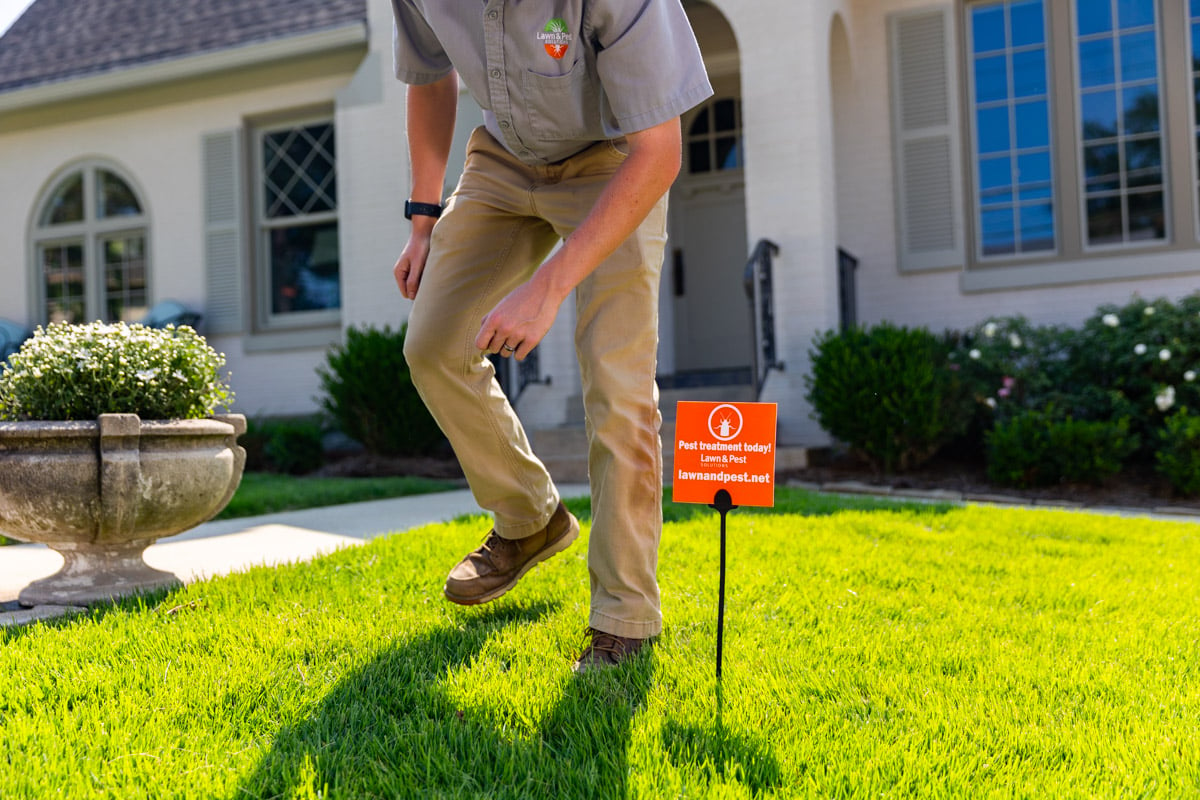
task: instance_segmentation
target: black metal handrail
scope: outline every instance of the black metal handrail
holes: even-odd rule
[[[512,358],[502,357],[498,354],[493,354],[488,357],[495,369],[496,377],[502,391],[514,405],[526,387],[532,384],[550,385],[551,381],[549,376],[542,378],[540,372],[539,350],[535,347],[522,362]]]
[[[839,246],[838,255],[839,317],[841,330],[845,331],[857,325],[857,311],[856,274],[859,263],[857,258]]]
[[[750,316],[754,346],[753,361],[753,372],[757,397],[761,395],[768,374],[772,369],[783,370],[786,365],[777,358],[773,281],[773,259],[780,251],[779,245],[767,239],[760,239],[752,251],[744,272],[744,286],[751,308]]]

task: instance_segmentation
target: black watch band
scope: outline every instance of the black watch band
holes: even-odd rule
[[[435,204],[423,203],[406,200],[404,208],[404,215],[406,219],[411,220],[413,215],[421,215],[439,218],[443,210],[443,206]]]

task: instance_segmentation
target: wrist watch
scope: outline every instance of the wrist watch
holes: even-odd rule
[[[414,202],[410,200],[405,200],[404,213],[405,219],[411,220],[414,215],[421,215],[439,218],[444,208],[442,205]]]

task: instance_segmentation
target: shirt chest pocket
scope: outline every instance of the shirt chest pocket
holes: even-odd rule
[[[549,76],[530,71],[524,73],[523,96],[531,130],[538,139],[545,141],[585,140],[603,138],[600,114],[600,92],[597,80],[589,76],[584,59],[579,59],[567,74],[559,76]]]

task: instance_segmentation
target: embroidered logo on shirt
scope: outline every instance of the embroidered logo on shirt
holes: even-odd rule
[[[538,40],[542,42],[547,53],[555,59],[562,59],[568,50],[572,37],[567,28],[565,21],[560,18],[553,18],[547,22],[543,30],[537,34]]]

